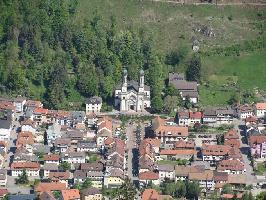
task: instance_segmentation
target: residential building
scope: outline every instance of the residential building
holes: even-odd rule
[[[125,177],[123,171],[118,169],[113,169],[109,171],[109,172],[105,174],[104,179],[104,186],[108,188],[115,188],[119,187],[124,183],[124,179]]]
[[[48,179],[52,181],[50,182],[56,182],[65,183],[68,187],[68,183],[72,178],[71,174],[72,175],[69,171],[50,171],[49,176],[48,178],[50,178]]]
[[[43,170],[43,177],[48,179],[49,178],[49,174],[52,172],[57,172],[58,170],[58,165],[54,163],[45,163],[42,168]]]
[[[161,195],[154,189],[145,189],[142,194],[141,196],[141,200],[173,200],[173,198],[169,195]]]
[[[241,161],[237,160],[223,160],[219,162],[217,167],[217,171],[222,172],[227,172],[229,174],[241,174],[246,172],[245,166],[244,165]]]
[[[12,119],[12,112],[10,111],[1,110],[0,113],[0,140],[8,141],[10,136],[11,131]]]
[[[104,177],[104,172],[100,171],[91,171],[86,173],[87,178],[91,178],[90,179],[92,183],[92,187],[98,188],[101,189],[103,185]]]
[[[67,162],[72,164],[79,163],[85,163],[85,152],[76,152],[70,151],[72,152],[66,152],[61,155],[61,158],[63,162]]]
[[[210,164],[214,165],[218,162],[225,159],[229,152],[231,148],[230,146],[220,145],[203,145],[202,148],[202,155],[203,161],[207,161],[211,163]]]
[[[186,140],[188,136],[188,127],[182,127],[175,125],[170,125],[163,119],[159,117],[156,117],[152,122],[152,129],[156,137],[156,138],[161,140],[161,143],[169,144],[170,143],[174,143],[179,140],[181,139]]]
[[[48,113],[48,109],[40,108],[42,107],[38,107],[34,109],[33,112],[33,121],[35,121],[37,125],[40,125],[47,122],[47,121],[46,117]]]
[[[251,135],[249,138],[249,143],[251,150],[251,155],[256,159],[265,159],[266,157],[266,136],[264,135]]]
[[[181,96],[183,100],[189,99],[190,102],[196,104],[198,101],[199,95],[198,93],[197,82],[193,81],[186,81],[185,78],[184,74],[173,73],[169,73],[169,85],[171,85],[175,87],[180,93]]]
[[[201,124],[202,118],[202,113],[200,112],[182,111],[184,112],[178,112],[178,125],[181,126],[192,126],[196,124],[196,123]]]
[[[150,107],[150,87],[145,85],[144,82],[144,72],[145,71],[141,70],[140,71],[139,83],[133,80],[129,81],[127,79],[127,70],[123,70],[123,79],[122,84],[117,85],[114,96],[115,96],[115,106],[119,108],[120,111],[130,111],[143,112],[145,109]]]
[[[59,191],[67,189],[67,185],[65,183],[55,182],[42,182],[38,183],[34,188],[34,191],[37,193],[48,192]]]
[[[80,200],[80,193],[78,189],[67,189],[65,190],[61,190],[61,194],[62,200]]]
[[[71,145],[71,139],[67,138],[57,138],[54,143],[55,150],[61,153],[63,153],[67,151]]]
[[[60,156],[56,154],[47,154],[43,156],[43,159],[44,163],[51,164],[55,164],[59,165]]]
[[[26,98],[22,97],[19,97],[15,98],[11,101],[13,101],[13,104],[15,107],[16,112],[23,112],[24,106],[26,103]]]
[[[104,145],[104,141],[108,138],[111,138],[112,136],[112,120],[109,119],[105,117],[101,119],[97,122],[97,138],[96,143],[97,141],[97,146],[100,147]]]
[[[180,140],[176,142],[174,146],[174,149],[195,149],[195,142],[193,140],[183,141],[185,140]]]
[[[39,163],[31,162],[16,162],[11,164],[11,173],[13,177],[17,177],[22,174],[25,169],[26,173],[28,176],[39,177],[40,168],[40,164]]]
[[[6,187],[7,181],[7,170],[4,169],[0,169],[0,186],[2,187]]]
[[[206,170],[202,173],[203,172],[198,173],[198,172],[189,173],[189,175],[188,179],[191,181],[198,181],[200,186],[201,187],[203,191],[213,191],[215,187],[214,176],[213,171],[211,170]]]
[[[175,178],[176,176],[175,180],[178,181],[184,181],[188,179],[189,173],[203,173],[205,169],[204,166],[198,166],[182,165],[176,165],[175,168]]]
[[[189,160],[194,159],[194,157],[196,154],[196,150],[192,149],[162,149],[160,152],[160,159],[165,160],[171,160],[184,159]]]
[[[266,110],[266,103],[257,103],[255,106],[255,113],[257,118],[263,118],[265,116]]]
[[[35,134],[36,130],[36,125],[34,121],[29,118],[21,122],[21,132],[30,132],[34,134]]]
[[[34,200],[36,199],[36,195],[34,194],[17,194],[13,195],[11,194],[9,195],[8,196],[8,200]]]
[[[158,164],[158,169],[160,182],[162,183],[166,178],[171,180],[175,180],[175,166],[170,164]]]
[[[233,118],[235,114],[232,108],[228,106],[227,107],[207,108],[203,111],[203,115],[202,120],[203,118],[203,123],[207,124],[211,124],[215,123],[220,124],[228,124],[232,123],[233,119]]]
[[[62,135],[61,129],[61,125],[54,123],[56,124],[53,124],[49,125],[47,130],[46,131],[46,136],[47,144],[50,146],[52,146],[54,142],[56,139],[61,137]]]
[[[77,144],[77,151],[80,152],[91,152],[95,153],[99,151],[98,150],[96,142],[91,140],[86,140],[88,141],[83,140],[82,141],[78,141]]]
[[[86,113],[87,115],[91,113],[99,113],[101,109],[102,105],[102,98],[97,96],[93,96],[95,97],[88,98],[86,101]]]
[[[237,109],[238,117],[241,119],[245,119],[249,117],[254,116],[254,108],[251,106],[247,104],[243,104],[245,105],[240,105]]]
[[[153,184],[158,186],[160,184],[159,173],[157,173],[150,171],[145,171],[147,172],[143,172],[139,173],[139,181],[141,186],[144,186],[150,183],[151,182]]]
[[[89,188],[81,190],[81,199],[84,200],[102,200],[103,196],[102,197],[102,193],[98,188],[94,188],[92,187],[90,188]]]

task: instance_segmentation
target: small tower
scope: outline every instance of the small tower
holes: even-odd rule
[[[139,85],[139,92],[144,92],[144,72],[141,68],[140,72]]]
[[[123,71],[123,81],[122,88],[122,92],[127,92],[127,71],[125,68]]]

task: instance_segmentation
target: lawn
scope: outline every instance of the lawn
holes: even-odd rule
[[[257,163],[257,169],[255,171],[256,175],[264,175],[262,174],[266,173],[266,168],[264,164],[265,163]]]
[[[227,46],[232,44],[232,40],[236,43],[243,41],[245,39],[252,39],[257,36],[259,32],[255,27],[255,25],[264,15],[262,8],[233,6],[219,7],[212,5],[203,5],[199,6],[191,5],[182,5],[149,1],[125,0],[80,0],[78,11],[76,18],[77,23],[81,23],[83,19],[87,19],[92,16],[93,13],[97,12],[105,22],[109,21],[111,15],[116,17],[118,27],[122,30],[126,28],[131,28],[137,30],[143,29],[153,37],[158,50],[163,52],[180,47],[184,47],[191,48],[192,38],[197,38],[200,42],[200,48],[203,49],[208,50],[213,47]],[[214,30],[215,37],[207,37],[200,33],[193,31],[194,28],[201,26],[202,25],[206,25]],[[258,13],[262,14],[259,17]]]
[[[159,164],[166,164],[175,165],[173,166],[178,165],[184,165],[189,161],[185,160],[180,160],[182,159],[178,160],[174,160],[176,161],[168,160],[161,160],[156,162]]]

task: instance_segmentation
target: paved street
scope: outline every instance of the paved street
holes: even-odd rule
[[[254,173],[252,166],[249,164],[251,163],[249,159],[248,158],[249,150],[249,146],[247,143],[245,135],[246,135],[245,131],[243,127],[244,127],[244,122],[240,120],[235,120],[234,123],[235,127],[233,127],[237,130],[240,137],[240,148],[242,155],[244,163],[246,169],[247,181],[247,185],[253,184],[251,185],[253,185],[257,183],[256,177],[253,175]]]

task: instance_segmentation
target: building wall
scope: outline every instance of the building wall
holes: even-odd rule
[[[265,117],[264,116],[266,112],[266,110],[264,110],[256,109],[256,116],[259,118]]]
[[[39,170],[26,170],[27,176],[39,177]],[[12,176],[17,177],[20,175],[22,175],[23,171],[24,170],[19,170],[13,169],[12,172]]]

